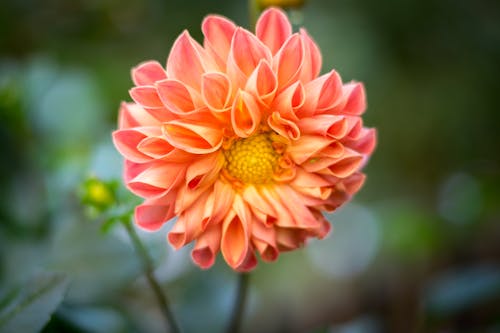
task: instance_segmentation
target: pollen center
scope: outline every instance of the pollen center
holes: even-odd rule
[[[228,173],[233,177],[244,183],[253,184],[264,184],[270,182],[278,162],[279,156],[274,149],[268,133],[262,133],[248,138],[238,140],[233,143],[229,149],[225,151],[226,165],[225,167]]]

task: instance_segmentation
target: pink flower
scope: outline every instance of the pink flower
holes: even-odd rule
[[[223,17],[212,15],[204,19],[202,27],[205,38],[202,46],[192,39],[187,31],[183,32],[174,43],[165,68],[156,61],[144,62],[131,70],[135,86],[129,92],[135,103],[123,103],[120,110],[118,130],[113,133],[114,145],[125,158],[124,180],[130,191],[146,200],[135,209],[135,220],[140,227],[154,231],[173,218],[178,217],[168,236],[169,241],[176,250],[193,241],[192,260],[202,268],[212,267],[219,250],[228,264],[237,271],[251,270],[257,265],[256,252],[266,262],[275,261],[281,252],[297,249],[310,237],[324,238],[331,226],[322,215],[322,211],[333,211],[351,198],[362,186],[365,176],[360,171],[375,148],[376,130],[363,127],[361,116],[366,106],[364,89],[362,83],[352,82],[343,84],[338,73],[333,70],[319,77],[322,59],[318,47],[304,29],[294,34],[286,15],[281,11],[271,7],[259,17],[255,35]]]

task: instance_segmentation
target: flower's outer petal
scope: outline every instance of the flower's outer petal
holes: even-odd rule
[[[235,193],[231,185],[225,182],[220,181],[216,181],[214,184],[213,190],[211,194],[213,199],[212,202],[211,213],[207,223],[218,223],[223,220],[232,206],[235,197]]]
[[[142,204],[136,207],[134,215],[136,223],[142,228],[149,231],[155,231],[161,228],[164,224],[175,216],[174,208],[175,204],[175,190],[158,199],[147,200]]]
[[[129,91],[130,95],[135,102],[147,108],[164,108],[163,104],[158,95],[157,90],[155,86],[140,86],[138,87],[134,87]]]
[[[285,13],[277,8],[269,8],[262,13],[256,24],[256,35],[264,44],[268,46],[272,53],[272,54],[276,54],[283,44],[292,33],[292,27]]]
[[[149,198],[156,198],[167,193],[179,185],[185,174],[185,166],[183,165],[167,163],[160,164],[153,164],[141,172],[127,183],[127,187],[134,193],[142,197]]]
[[[236,195],[234,201],[232,210],[229,213],[223,223],[222,228],[221,251],[226,262],[234,269],[236,269],[244,263],[250,248],[249,239],[249,228],[251,221],[251,214],[248,208],[239,195]]]
[[[201,78],[203,73],[207,71],[216,69],[215,65],[199,44],[191,37],[187,31],[184,31],[174,43],[168,58],[166,69],[168,78],[173,79],[177,79],[189,86],[199,91],[201,86]]]
[[[352,142],[350,140],[346,140],[345,144],[350,148],[362,154],[371,155],[376,145],[376,130],[372,128],[370,129],[366,128],[362,128],[358,139]]]
[[[320,51],[314,40],[310,37],[305,29],[300,29],[300,35],[303,43],[304,51],[304,59],[300,78],[302,82],[306,83],[316,78],[320,73],[321,68],[322,64],[322,56]]]
[[[344,114],[355,115],[361,115],[365,111],[366,107],[366,96],[364,86],[361,82],[351,82],[343,86],[343,93],[346,103],[341,112]]]
[[[216,15],[208,15],[203,21],[202,26],[202,30],[205,37],[204,44],[206,51],[213,56],[220,68],[224,71],[226,68],[226,64],[233,36],[237,26],[231,21],[224,17]]]
[[[150,157],[154,159],[162,159],[170,161],[168,162],[181,163],[185,163],[193,159],[193,155],[174,147],[162,136],[151,136],[143,139],[137,146],[137,150],[143,154]]]
[[[224,162],[224,158],[221,152],[217,152],[205,155],[200,158],[192,161],[187,168],[186,175],[186,184],[190,189],[194,189],[198,187],[208,186],[212,185],[218,175],[220,170],[223,166]]]
[[[201,98],[197,92],[180,81],[173,79],[166,79],[156,83],[158,94],[164,106],[173,113],[177,115],[183,115],[195,112],[203,105]]]
[[[255,221],[252,225],[252,242],[259,253],[262,259],[267,262],[272,262],[276,260],[279,255],[279,251],[276,242],[276,232],[274,227],[268,227],[263,224]]]
[[[146,61],[131,69],[133,82],[137,86],[150,85],[154,85],[155,82],[161,80],[166,79],[167,77],[165,70],[158,61]]]
[[[139,163],[144,163],[150,161],[151,157],[146,155],[138,150],[138,146],[142,140],[150,136],[155,136],[162,133],[158,131],[159,127],[136,127],[134,128],[122,129],[114,131],[112,135],[114,145],[119,152],[127,159],[134,162]]]
[[[314,228],[318,227],[318,222],[312,214],[308,207],[306,207],[297,194],[294,189],[287,185],[282,185],[274,187],[277,194],[280,198],[283,198],[282,202],[284,207],[288,210],[291,216],[293,217],[295,226],[303,229]],[[280,220],[276,224],[285,227],[287,224],[280,224]]]
[[[273,102],[271,108],[272,110],[276,110],[285,118],[296,122],[299,118],[297,116],[296,112],[301,109],[305,101],[305,91],[304,87],[300,82],[296,82],[288,87],[284,90],[280,92]]]
[[[261,114],[260,109],[257,103],[254,99],[252,95],[244,91],[240,90],[234,100],[231,112],[231,121],[232,127],[236,135],[245,138],[251,136],[257,129],[261,120]]]
[[[351,196],[358,192],[364,183],[365,179],[366,181],[366,177],[363,173],[359,172],[357,172],[342,180],[341,183],[345,192]]]
[[[236,271],[241,272],[248,272],[255,268],[258,262],[253,249],[250,245],[249,247],[250,247],[248,251],[246,256],[243,261],[239,266],[235,268]]]
[[[296,249],[300,247],[304,244],[305,238],[305,234],[303,230],[299,230],[290,228],[276,228],[276,240],[278,247],[280,251],[290,251]]]
[[[295,163],[300,164],[304,163],[310,158],[329,145],[333,142],[333,139],[328,138],[321,136],[306,135],[302,135],[297,141],[292,141],[291,145],[287,148],[287,152]]]
[[[277,79],[271,67],[265,60],[261,60],[258,66],[250,76],[246,84],[245,90],[254,95],[261,104],[268,107],[274,98],[278,88]]]
[[[275,56],[273,60],[273,68],[277,74],[279,88],[284,89],[292,83],[298,80],[301,73],[301,69],[304,61],[304,49],[302,44],[302,40],[298,34],[294,34],[288,38],[283,46]]]
[[[160,122],[143,108],[139,105],[134,103],[128,103],[122,102],[120,106],[119,114],[119,118],[118,125],[119,129],[125,129],[134,127],[151,126],[159,126]]]
[[[268,48],[254,35],[248,31],[242,28],[237,28],[233,36],[227,64],[227,73],[232,82],[235,84],[235,88],[240,88],[244,87],[248,78],[258,65],[261,60],[264,60],[271,64],[271,54]]]
[[[345,178],[349,176],[355,172],[360,169],[361,166],[364,159],[363,155],[349,148],[345,148],[344,153],[341,157],[335,158],[321,158],[317,161],[309,163],[305,163],[302,165],[305,170],[309,172],[323,172],[327,175],[331,175],[340,178]],[[327,161],[324,164],[323,161]]]
[[[317,113],[322,113],[342,108],[345,99],[343,96],[343,88],[341,79],[336,71],[332,71],[329,73],[321,76],[308,83],[304,86],[306,98],[304,103],[299,112],[304,117],[310,116]]]
[[[301,134],[299,129],[297,125],[293,121],[283,118],[278,111],[274,111],[268,118],[268,124],[273,130],[279,134],[284,137],[295,141],[299,139]]]
[[[197,154],[205,154],[218,150],[222,144],[223,134],[221,129],[211,119],[207,119],[207,122],[194,121],[187,119],[178,119],[163,124],[163,133],[171,145],[190,153]]]
[[[208,73],[205,73],[202,77],[201,93],[204,104],[211,110],[215,112],[221,112],[228,111],[230,106],[231,93],[232,87],[231,83],[229,79],[225,74],[218,72],[212,72]]]
[[[342,116],[336,115],[323,114],[310,117],[306,117],[299,120],[297,124],[301,132],[305,134],[314,134],[318,135],[327,136],[334,139],[340,139],[346,136],[349,129],[348,126],[348,122],[346,118]]]
[[[195,245],[191,253],[192,260],[202,269],[207,269],[211,267],[215,262],[216,257],[220,247],[221,231],[221,225],[213,225],[208,228],[198,237]]]

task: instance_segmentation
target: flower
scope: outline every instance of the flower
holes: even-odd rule
[[[281,252],[299,248],[311,237],[324,238],[331,226],[321,214],[325,211],[333,211],[351,198],[362,187],[365,177],[360,171],[375,148],[376,130],[363,127],[361,116],[366,106],[364,89],[362,83],[352,82],[343,84],[336,70],[319,76],[322,60],[318,47],[304,29],[294,34],[285,13],[275,7],[264,11],[258,20],[255,35],[221,16],[210,15],[201,23],[204,36],[203,46],[199,44],[185,31],[176,39],[164,68],[156,61],[143,62],[131,70],[134,86],[129,92],[135,103],[122,103],[119,116],[119,129],[113,133],[114,145],[124,157],[124,180],[129,190],[146,200],[135,209],[135,221],[141,228],[154,231],[176,216],[176,221],[168,235],[168,241],[176,250],[193,241],[192,260],[202,268],[211,268],[220,250],[228,265],[239,271],[249,271],[257,265],[257,252],[263,261],[274,262]]]

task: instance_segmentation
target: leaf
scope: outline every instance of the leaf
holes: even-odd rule
[[[0,309],[0,333],[13,333],[24,332],[22,333],[39,332],[49,320],[51,315],[56,309],[62,300],[68,284],[68,280],[64,274],[58,273],[49,273],[45,272],[39,274],[28,281],[23,287],[21,291]]]

